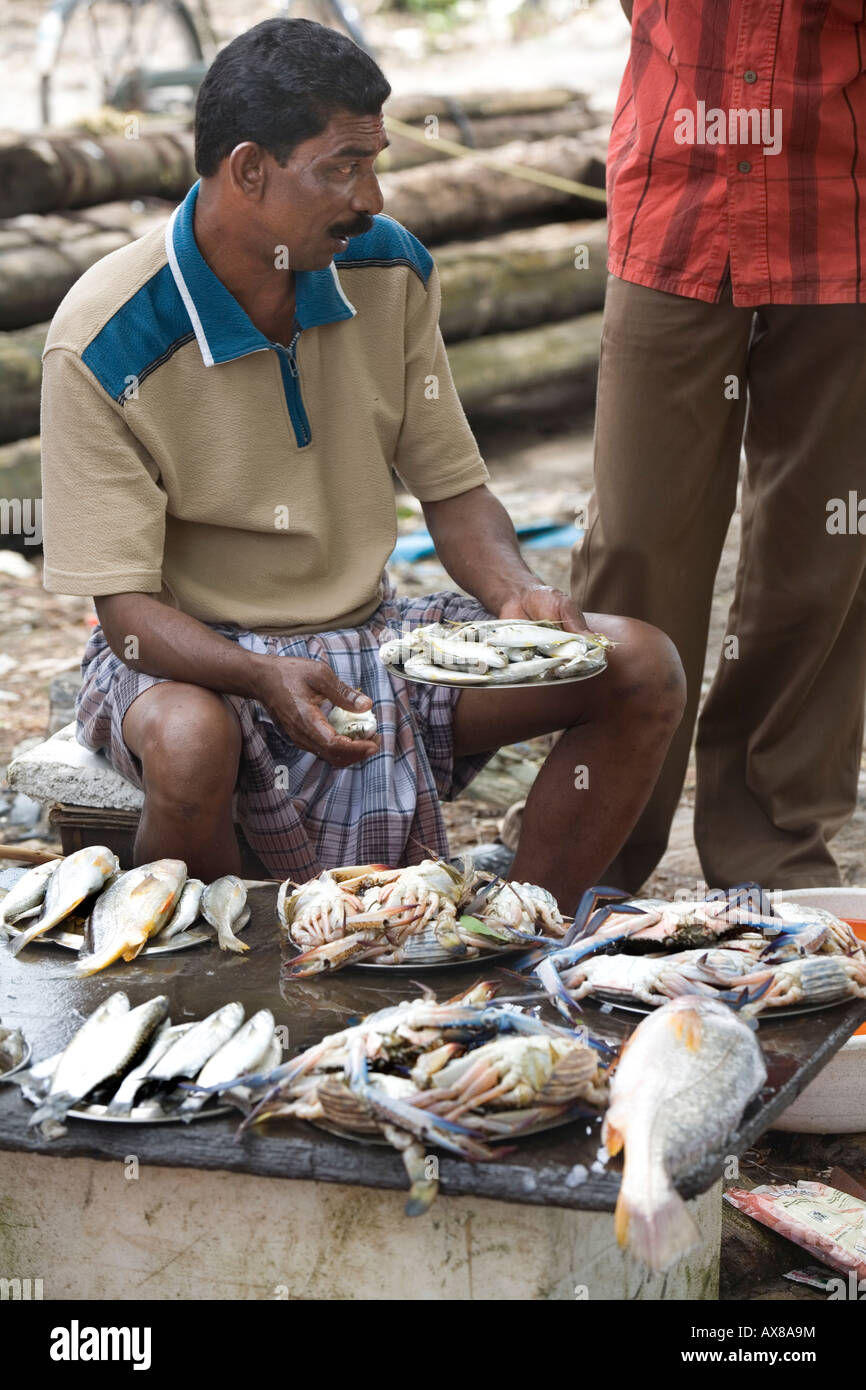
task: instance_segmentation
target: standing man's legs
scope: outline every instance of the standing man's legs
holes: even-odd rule
[[[696,838],[707,882],[717,887],[754,877],[770,889],[839,882],[838,870],[826,842],[848,819],[855,805],[862,743],[866,658],[866,536],[857,530],[856,502],[866,495],[866,306],[822,306],[770,306],[759,311],[749,362],[750,405],[746,435],[748,474],[744,489],[742,543],[728,632],[738,638],[737,658],[721,661],[701,716],[697,742]],[[854,491],[854,533],[834,534],[827,504],[837,498],[848,515],[850,491]]]
[[[573,557],[572,593],[580,608],[624,614],[652,623],[672,637],[685,667],[688,694],[685,713],[652,796],[624,848],[603,877],[636,892],[663,854],[683,784],[701,689],[714,579],[735,499],[746,403],[746,363],[753,313],[729,303],[710,304],[633,285],[611,276],[608,285],[599,379],[595,450],[595,488],[587,537]]]

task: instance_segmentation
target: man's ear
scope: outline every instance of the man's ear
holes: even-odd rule
[[[226,159],[227,172],[231,185],[245,198],[259,200],[263,195],[267,180],[266,160],[268,155],[256,142],[246,141],[236,146]]]

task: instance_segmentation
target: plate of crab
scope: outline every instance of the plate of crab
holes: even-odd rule
[[[498,984],[487,980],[440,1004],[431,993],[382,1008],[322,1040],[270,1072],[237,1078],[233,1084],[208,1088],[222,1093],[246,1114],[238,1133],[272,1118],[296,1118],[357,1142],[389,1144],[401,1154],[411,1185],[405,1213],[418,1216],[428,1209],[438,1192],[438,1166],[427,1157],[431,1146],[473,1162],[488,1162],[508,1155],[520,1139],[583,1117],[598,1118],[608,1102],[608,1071],[617,1051],[585,1029],[550,1024],[514,1004],[491,1003]],[[236,1093],[241,1084],[254,1093],[252,1103]]]
[[[781,1017],[810,1012],[866,998],[866,950],[847,922],[822,908],[785,899],[782,892],[768,893],[752,882],[689,901],[631,898],[615,889],[593,888],[585,894],[575,918],[559,945],[531,952],[516,964],[518,969],[530,970],[564,1018],[574,1020],[583,999],[644,1014],[683,994],[713,996],[743,1011],[746,1017]]]
[[[491,619],[451,624],[434,623],[418,627],[380,645],[380,659],[391,671],[405,680],[426,684],[513,687],[589,679],[605,670],[612,641],[601,633],[577,633],[564,630],[560,624],[543,621],[522,621],[511,619]]]
[[[537,884],[513,882],[442,860],[429,859],[398,870],[375,864],[334,868],[300,885],[289,879],[280,886],[276,909],[288,945],[298,952],[288,964],[288,978],[297,979],[350,965],[395,970],[414,970],[477,962],[479,958],[539,944],[554,947],[561,944],[568,927],[552,894]]]

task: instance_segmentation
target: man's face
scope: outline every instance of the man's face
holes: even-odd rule
[[[381,114],[366,117],[343,113],[333,116],[323,133],[298,145],[282,168],[268,155],[268,179],[261,210],[263,236],[273,236],[273,245],[287,245],[291,269],[301,271],[325,268],[335,255],[346,248],[349,238],[369,230],[373,216],[382,210],[383,201],[372,164],[388,143]]]

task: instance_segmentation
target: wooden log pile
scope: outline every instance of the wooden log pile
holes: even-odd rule
[[[386,211],[434,248],[443,294],[441,323],[458,389],[470,414],[501,397],[556,383],[595,379],[606,274],[606,229],[603,200],[505,172],[514,167],[601,190],[604,185],[604,131],[580,94],[557,90],[534,93],[488,93],[459,99],[430,95],[391,100],[386,112],[419,131],[420,139],[393,132],[381,175]],[[50,317],[77,278],[102,257],[164,223],[195,177],[189,131],[144,128],[135,140],[112,134],[50,132],[36,136],[0,135],[0,465],[32,455],[38,430],[42,351]],[[437,144],[439,139],[469,145],[465,156],[448,158]],[[0,478],[18,475],[7,465]]]

